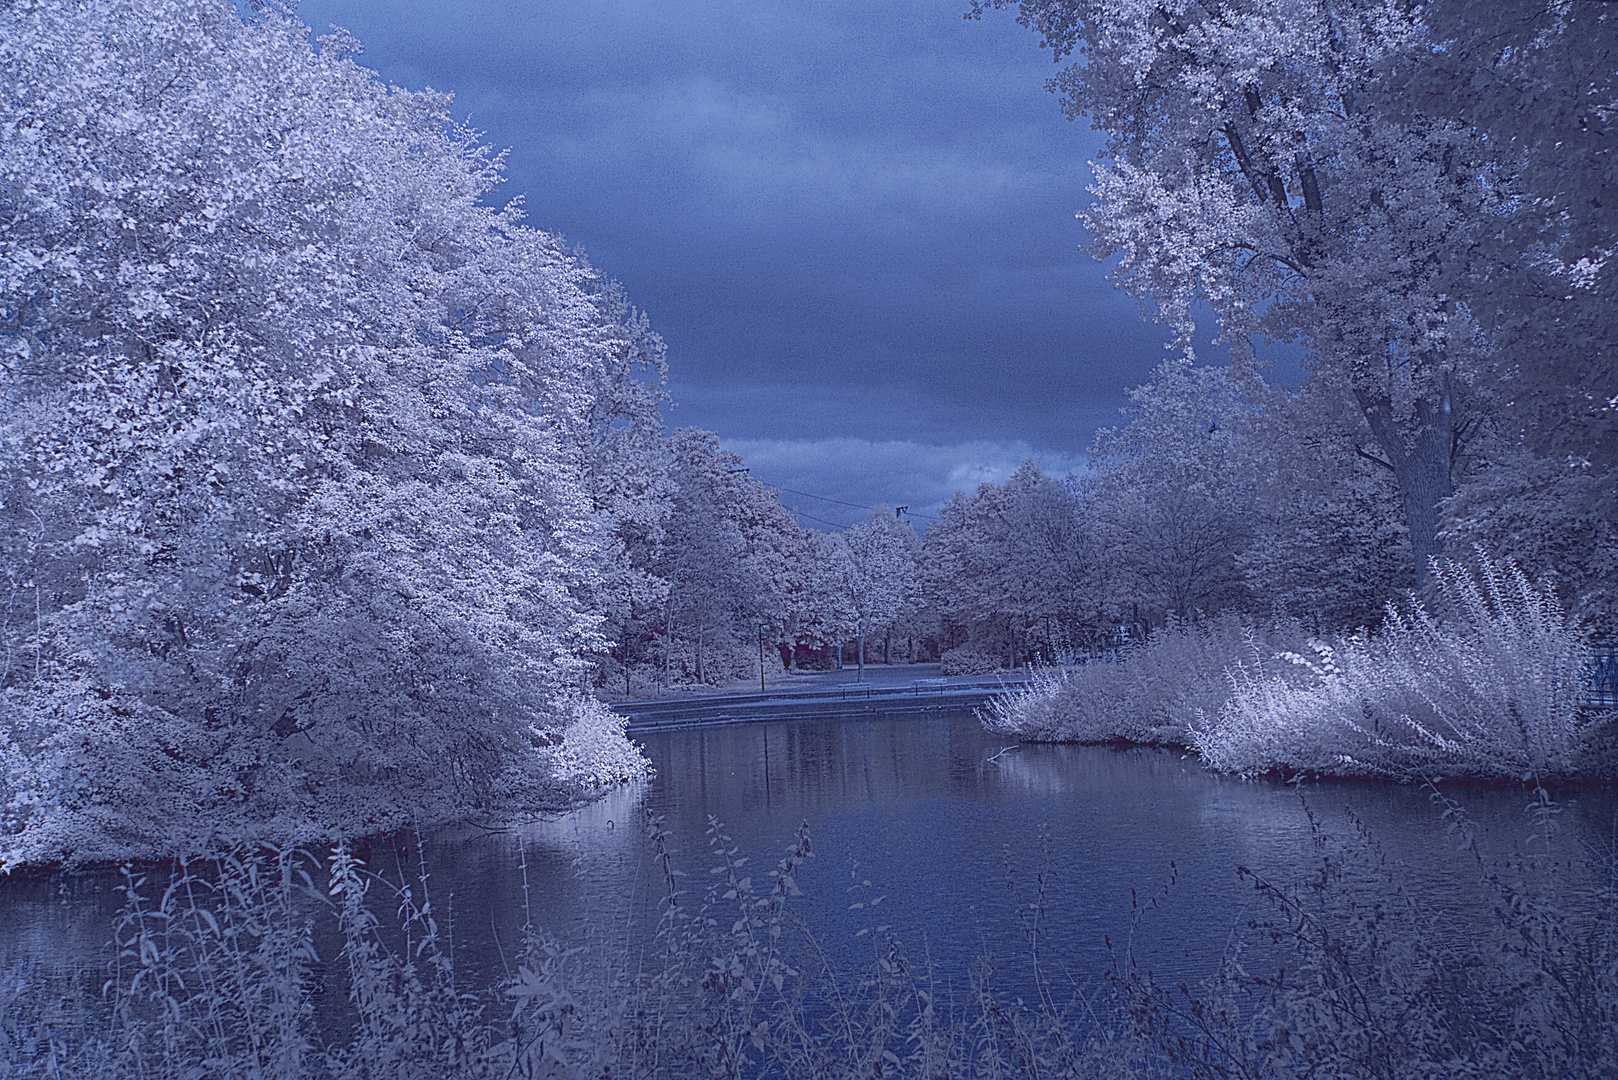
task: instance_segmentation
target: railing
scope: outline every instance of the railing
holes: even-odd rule
[[[1618,643],[1604,643],[1593,646],[1590,660],[1585,669],[1586,704],[1597,707],[1618,708]]]

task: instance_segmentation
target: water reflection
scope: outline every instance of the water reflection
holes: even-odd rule
[[[1366,897],[1419,905],[1435,932],[1466,936],[1490,917],[1482,866],[1445,831],[1429,792],[1400,786],[1331,785],[1302,788],[1217,778],[1174,752],[1032,745],[1009,748],[964,712],[853,721],[800,720],[649,733],[643,739],[658,776],[569,815],[518,824],[498,834],[462,828],[433,834],[423,846],[437,911],[450,913],[459,969],[471,985],[496,980],[506,971],[525,923],[632,955],[647,949],[664,885],[644,828],[647,813],[663,816],[689,902],[711,881],[707,829],[716,818],[762,877],[807,821],[818,856],[799,877],[802,912],[833,956],[869,959],[870,945],[856,931],[881,921],[953,981],[985,950],[998,954],[1012,983],[1026,975],[1026,953],[1036,914],[1045,963],[1084,982],[1111,962],[1105,942],[1130,943],[1145,966],[1190,980],[1211,972],[1259,901],[1234,868],[1245,865],[1279,882],[1302,879],[1353,842],[1366,854],[1347,877]],[[0,883],[0,951],[63,961],[93,956],[110,936],[112,876]],[[1568,794],[1560,800],[1554,862],[1543,886],[1574,903],[1598,882],[1588,852],[1611,849],[1618,795],[1600,790]],[[1516,789],[1459,791],[1453,796],[1477,827],[1484,868],[1518,857],[1535,823],[1523,812],[1530,796]],[[866,880],[885,901],[879,910],[851,910],[850,884]],[[378,848],[372,866],[409,873],[411,860]]]
[[[1110,963],[1105,941],[1131,942],[1143,964],[1190,979],[1211,973],[1231,943],[1232,929],[1259,911],[1252,885],[1235,871],[1245,865],[1280,883],[1303,879],[1351,843],[1362,852],[1347,878],[1368,897],[1394,899],[1391,882],[1423,909],[1436,931],[1465,935],[1490,916],[1478,861],[1445,832],[1429,791],[1392,785],[1286,786],[1218,778],[1177,753],[1153,750],[1007,744],[984,731],[968,713],[853,721],[806,720],[651,733],[643,741],[659,772],[645,788],[566,819],[527,826],[503,847],[481,838],[463,860],[488,859],[489,875],[510,877],[516,842],[526,843],[531,865],[547,866],[543,924],[564,933],[583,933],[587,923],[618,943],[644,940],[663,885],[637,817],[648,812],[663,815],[688,892],[700,892],[716,859],[706,849],[708,822],[719,819],[758,875],[770,869],[807,821],[818,856],[799,877],[810,923],[833,954],[870,955],[855,932],[877,921],[889,924],[944,971],[960,974],[984,950],[995,952],[1016,977],[1037,902],[1046,961],[1088,980]],[[1617,801],[1610,790],[1569,794],[1561,802],[1560,863],[1545,885],[1570,900],[1595,882],[1585,850],[1611,836]],[[1454,793],[1476,825],[1485,864],[1519,855],[1531,827],[1525,792],[1476,790]],[[881,919],[849,908],[851,883],[867,880],[885,900]]]

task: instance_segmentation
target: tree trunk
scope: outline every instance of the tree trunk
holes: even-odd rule
[[[1395,479],[1406,518],[1412,551],[1414,578],[1419,591],[1430,583],[1431,561],[1444,553],[1438,536],[1441,501],[1454,493],[1453,461],[1456,427],[1447,383],[1442,393],[1415,401],[1411,419],[1403,424],[1395,417],[1391,397],[1384,392],[1355,389],[1355,397]]]
[[[863,670],[865,659],[865,632],[863,626],[859,631],[858,635],[857,656],[857,670],[858,672],[857,681],[863,682]]]

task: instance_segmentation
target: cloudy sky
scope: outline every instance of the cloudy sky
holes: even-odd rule
[[[968,0],[305,0],[297,12],[318,34],[337,23],[363,42],[362,61],[395,85],[454,92],[455,112],[510,155],[501,199],[523,196],[530,224],[562,235],[623,286],[667,342],[673,395],[668,424],[712,429],[812,525],[849,525],[877,503],[926,509],[985,480],[1002,480],[1026,458],[1057,474],[1079,469],[1096,428],[1116,423],[1124,394],[1164,358],[1164,329],[1146,322],[1081,248],[1088,240],[1074,213],[1084,205],[1099,137],[1083,123],[1068,123],[1043,83],[1056,69],[1036,38],[1003,13],[968,22]]]

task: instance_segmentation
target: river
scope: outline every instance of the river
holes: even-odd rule
[[[689,905],[712,881],[708,830],[715,819],[761,882],[806,823],[815,855],[796,878],[805,896],[794,902],[828,953],[851,964],[870,961],[870,940],[858,932],[878,925],[953,985],[983,953],[993,953],[1008,987],[1026,986],[1036,923],[1041,964],[1048,978],[1090,986],[1128,945],[1142,966],[1192,982],[1210,975],[1265,903],[1238,866],[1281,884],[1305,880],[1330,857],[1355,895],[1417,911],[1433,933],[1464,939],[1488,921],[1494,894],[1482,885],[1485,870],[1513,876],[1537,826],[1522,789],[1459,789],[1447,792],[1473,824],[1479,851],[1464,851],[1428,790],[1397,785],[1252,783],[1216,776],[1176,752],[1145,749],[1009,744],[983,730],[969,710],[856,720],[801,719],[644,733],[641,737],[658,775],[579,811],[494,832],[464,829],[435,832],[421,845],[436,909],[453,932],[459,977],[485,986],[505,973],[525,920],[596,948],[645,950],[664,885],[645,827],[648,814],[661,815]],[[115,878],[105,875],[19,878],[0,884],[0,955],[70,963],[91,959],[110,937]],[[1531,875],[1536,887],[1575,909],[1589,904],[1618,826],[1618,791],[1605,788],[1559,794],[1553,842]],[[371,848],[373,868],[414,864],[415,840]],[[876,908],[850,906],[881,897]]]

